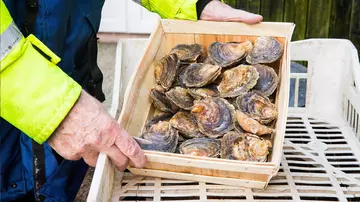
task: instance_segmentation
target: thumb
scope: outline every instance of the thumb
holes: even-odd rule
[[[206,5],[201,14],[200,18],[201,20],[220,21],[228,21],[239,22],[243,22],[247,24],[255,24],[260,22],[264,19],[263,18],[262,16],[238,9],[235,9],[226,4],[223,3],[217,0],[212,0]]]

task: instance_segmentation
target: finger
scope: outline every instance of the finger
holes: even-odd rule
[[[88,151],[84,154],[83,158],[85,162],[86,163],[90,166],[95,167],[98,159],[99,152],[98,152],[94,150],[90,151]]]
[[[123,154],[117,147],[117,146],[114,145],[108,148],[108,149],[103,152],[106,154],[107,154],[113,163],[117,170],[122,171],[126,169],[128,165],[129,161],[128,157]]]
[[[115,141],[116,146],[122,151],[122,153],[128,157],[130,161],[130,165],[132,165],[138,168],[142,168],[145,164],[146,162],[146,158],[143,152],[137,142],[124,130],[122,128],[120,133],[117,137]]]
[[[232,17],[231,21],[236,21],[243,22],[247,24],[255,24],[261,22],[263,19],[264,18],[260,15],[251,13],[246,11],[240,10],[236,10],[236,12],[234,16]]]

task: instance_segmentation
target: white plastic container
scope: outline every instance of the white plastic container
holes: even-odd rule
[[[295,81],[295,89],[290,89],[294,94],[294,106],[289,106],[288,116],[281,168],[277,176],[273,177],[268,186],[265,190],[261,190],[197,182],[136,176],[128,172],[116,172],[108,158],[104,154],[100,154],[89,194],[88,201],[237,201],[360,201],[360,71],[360,66],[357,51],[350,41],[337,39],[310,39],[291,43],[291,61],[308,61],[307,73],[291,73],[290,78]],[[121,69],[121,87],[117,109],[121,109],[121,99],[129,79],[138,62],[146,44],[146,40],[131,40],[119,41],[118,46],[116,69]],[[306,81],[305,107],[298,107],[299,87]]]

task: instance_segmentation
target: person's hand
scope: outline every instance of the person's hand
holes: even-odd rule
[[[255,24],[261,22],[264,18],[260,15],[255,14],[244,11],[239,9],[235,9],[224,3],[218,0],[211,0],[205,7],[202,12],[200,16],[200,20],[217,21],[224,21],[243,22],[249,24]]]
[[[66,117],[48,140],[48,142],[55,151],[64,158],[68,160],[77,160],[83,158],[86,163],[91,166],[95,166],[100,151],[101,152],[107,154],[110,158],[116,168],[120,171],[125,170],[129,164],[138,168],[142,168],[146,161],[145,155],[139,146],[131,136],[124,130],[120,126],[102,107],[101,103],[84,91],[82,91],[80,97]]]

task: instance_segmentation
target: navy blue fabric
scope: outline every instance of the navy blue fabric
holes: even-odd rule
[[[92,34],[96,34],[100,25],[101,11],[105,0],[39,0],[38,6],[39,10],[34,34],[48,47],[62,59],[58,66],[77,81],[80,79],[73,76],[73,72],[80,69],[85,64],[87,59],[81,56],[86,48],[86,44]],[[34,186],[33,181],[32,142],[30,138],[0,117],[0,179],[1,190],[0,197],[1,201],[10,201],[21,197],[32,190]],[[46,182],[41,188],[40,193],[46,197],[46,201],[73,201],[80,186],[87,169],[87,166],[83,160],[75,161],[69,161],[65,160],[59,165],[52,150],[48,144],[44,142],[45,158]],[[24,23],[26,0],[3,0],[18,27],[21,28]]]

